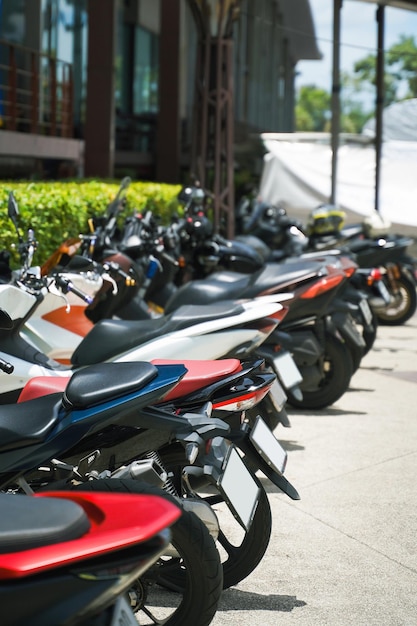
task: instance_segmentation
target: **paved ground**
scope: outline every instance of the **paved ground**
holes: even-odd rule
[[[288,451],[287,477],[300,492],[301,500],[294,503],[274,488],[268,487],[273,514],[273,534],[268,551],[261,564],[247,579],[224,593],[222,602],[212,626],[258,624],[264,626],[417,626],[417,316],[405,325],[400,327],[380,327],[374,349],[363,359],[361,368],[354,374],[350,389],[337,404],[319,413],[290,412],[292,429],[277,428],[276,434]]]

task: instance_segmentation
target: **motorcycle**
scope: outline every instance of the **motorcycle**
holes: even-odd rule
[[[149,360],[155,356],[166,358],[176,356],[179,352],[187,358],[198,358],[203,350],[208,358],[223,358],[231,354],[244,358],[260,343],[286,313],[286,307],[267,300],[244,304],[226,303],[212,307],[185,307],[165,319],[134,323],[127,323],[115,320],[104,320],[94,325],[84,339],[85,323],[76,316],[74,320],[61,305],[63,294],[53,287],[57,283],[65,294],[77,293],[77,297],[89,301],[90,296],[81,292],[77,286],[77,274],[68,279],[66,274],[56,274],[52,277],[41,277],[35,268],[28,268],[26,263],[16,275],[14,284],[0,285],[0,299],[4,306],[16,312],[15,329],[4,332],[0,342],[5,357],[13,362],[15,372],[4,385],[1,402],[14,401],[24,381],[34,376],[45,375],[69,377],[75,368],[106,360]],[[290,426],[284,407],[286,397],[276,385],[281,409],[277,410],[276,398],[267,397],[262,401],[264,412],[272,429],[280,422],[286,426]],[[84,310],[76,306],[76,311]]]
[[[283,477],[284,464],[279,468],[272,462],[275,472],[271,472],[269,463],[259,457],[259,450],[266,454],[272,443],[279,452],[280,446],[263,421],[258,417],[254,426],[240,421],[244,410],[249,411],[269,390],[275,378],[262,370],[259,363],[248,366],[236,372],[236,359],[229,363],[218,361],[211,373],[212,383],[204,403],[193,413],[155,407],[147,407],[136,420],[152,429],[150,434],[139,427],[107,428],[102,416],[101,426],[103,432],[99,435],[92,433],[68,451],[62,461],[48,468],[43,461],[43,472],[35,479],[43,483],[49,474],[56,479],[60,471],[67,474],[65,482],[73,478],[73,471],[78,480],[104,479],[109,477],[120,478],[149,475],[152,480],[160,480],[162,474],[169,488],[168,473],[160,469],[159,454],[163,449],[169,451],[173,441],[183,442],[186,450],[184,461],[195,471],[200,441],[204,450],[199,471],[201,479],[201,468],[212,473],[206,481],[215,483],[220,501],[226,501],[244,529],[243,540],[240,532],[238,545],[233,545],[232,539],[216,530],[220,543],[231,551],[223,565],[224,585],[236,584],[256,567],[263,555],[269,542],[270,530],[265,522],[271,516],[267,498],[257,479],[252,477],[235,453],[235,445],[225,443],[225,436],[243,449],[251,462],[292,498],[298,498],[298,494]],[[95,404],[100,397],[114,393],[114,373],[123,374],[123,389],[127,379],[140,367],[154,368],[151,363],[97,364],[98,371],[87,368],[75,373],[65,388],[64,400],[77,406],[86,398]],[[210,417],[210,407],[221,401],[221,411],[233,411],[239,422],[232,431],[230,425]],[[243,500],[231,489],[235,484],[233,476],[243,482],[251,495]],[[170,364],[156,366],[163,371],[180,368],[182,377],[186,371],[183,365]],[[203,516],[216,528],[219,524],[203,506]],[[199,375],[199,385],[207,384],[208,371]],[[106,368],[125,366],[123,370],[107,370],[113,374],[103,378]],[[223,486],[223,478],[229,456],[231,464]],[[188,505],[195,508],[196,503],[189,497],[186,501]],[[201,509],[202,499],[198,499],[197,510]],[[207,448],[208,436],[212,444]],[[157,450],[149,450],[153,443]],[[76,462],[82,453],[82,462]],[[189,378],[186,389],[190,390]],[[228,370],[229,376],[222,380]],[[287,457],[284,453],[280,463]],[[194,388],[198,378],[194,377]],[[102,387],[101,391],[90,391]],[[113,387],[106,391],[111,382]],[[97,445],[101,451],[97,455]],[[76,397],[71,396],[75,389]]]
[[[2,622],[4,626],[15,626],[30,623],[36,626],[57,626],[62,624],[91,625],[123,623],[127,626],[138,623],[130,604],[128,593],[133,580],[144,578],[168,547],[171,539],[173,525],[178,522],[181,512],[179,507],[167,499],[162,491],[159,495],[133,495],[51,492],[47,491],[30,497],[20,495],[0,494],[1,519],[0,524],[0,591]]]
[[[417,261],[407,253],[407,249],[413,242],[412,238],[390,233],[390,225],[381,220],[380,216],[372,216],[364,219],[362,223],[343,226],[344,220],[344,212],[331,205],[322,205],[311,213],[306,227],[300,221],[290,218],[282,207],[274,207],[262,202],[255,202],[253,206],[249,203],[243,204],[239,209],[241,215],[242,235],[259,238],[272,252],[273,258],[284,258],[310,251],[322,253],[336,250],[340,253],[352,256],[363,271],[362,286],[368,277],[371,270],[379,272],[371,284],[373,292],[369,302],[380,324],[401,325],[412,317],[417,307],[416,282]]]

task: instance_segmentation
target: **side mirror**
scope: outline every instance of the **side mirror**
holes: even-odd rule
[[[121,189],[123,189],[123,190],[128,188],[131,182],[131,178],[127,176],[123,178],[120,185]]]
[[[17,224],[17,219],[19,215],[19,212],[17,202],[12,192],[9,193],[8,204],[8,216],[12,221],[16,226]]]

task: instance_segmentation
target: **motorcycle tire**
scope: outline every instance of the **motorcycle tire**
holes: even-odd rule
[[[408,321],[416,312],[417,304],[416,284],[403,275],[401,275],[397,282],[399,292],[395,302],[382,309],[377,309],[376,314],[381,325],[401,325]],[[389,285],[386,286],[389,290]]]
[[[208,626],[212,621],[221,598],[223,578],[220,557],[213,539],[203,522],[192,512],[183,511],[182,515],[171,528],[171,544],[175,549],[177,556],[173,557],[162,556],[155,565],[146,572],[136,581],[130,591],[130,595],[140,599],[138,606],[131,606],[139,619],[140,625],[164,624],[164,626]],[[163,490],[132,479],[113,479],[99,479],[72,486],[71,490],[139,494],[152,494],[166,497],[178,505],[178,501]],[[174,583],[177,570],[181,573],[180,585]],[[170,609],[174,610],[169,614]]]
[[[351,353],[345,343],[332,334],[326,331],[324,343],[324,376],[315,390],[303,390],[303,396],[302,400],[298,400],[292,395],[290,390],[287,391],[288,398],[288,402],[293,408],[308,409],[320,409],[325,408],[335,403],[345,393],[349,386],[354,370]]]
[[[220,530],[217,541],[217,545],[221,558],[223,570],[223,590],[236,585],[252,573],[261,561],[268,547],[272,530],[272,517],[268,497],[260,481],[255,477],[257,483],[261,490],[260,497],[251,526],[246,533],[231,515],[220,493],[216,490],[214,495],[200,496],[213,507],[219,520]],[[185,486],[181,477],[183,468],[186,464],[183,450],[174,448],[160,452],[164,465],[170,476],[178,492],[185,494]]]

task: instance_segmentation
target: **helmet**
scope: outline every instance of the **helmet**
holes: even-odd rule
[[[345,222],[346,215],[344,211],[334,205],[328,204],[322,204],[315,209],[310,213],[307,225],[308,234],[313,236],[316,235],[323,235],[338,234]]]

